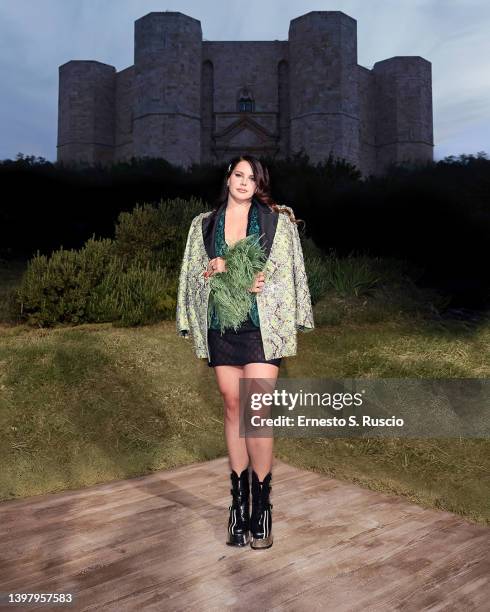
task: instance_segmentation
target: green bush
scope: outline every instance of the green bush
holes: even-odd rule
[[[326,272],[325,263],[326,257],[322,250],[318,248],[311,238],[302,238],[301,241],[305,265],[312,304],[315,305],[325,294],[329,288],[329,284]]]
[[[329,291],[333,291],[341,297],[356,296],[354,297],[371,296],[384,277],[381,261],[377,258],[373,258],[363,255],[351,255],[340,258],[332,249],[327,255],[310,239],[304,239],[302,244],[310,291],[313,305]]]
[[[378,269],[379,261],[362,255],[350,255],[341,259],[331,250],[327,256],[310,238],[302,240],[302,245],[312,304],[316,304],[328,291],[334,291],[337,295],[342,297],[372,295],[375,288],[379,285],[383,275],[383,271]]]
[[[103,281],[95,288],[91,295],[87,305],[89,320],[95,322],[112,321],[116,322],[121,326],[132,326],[155,322],[162,319],[170,319],[174,317],[176,305],[177,284],[175,278],[168,275],[165,270],[157,266],[153,270],[149,264],[134,263],[128,269],[124,269],[124,263],[118,258],[114,258],[110,263]]]
[[[188,200],[178,198],[171,200],[160,201],[157,207],[147,204],[142,206],[138,205],[130,212],[124,212],[119,215],[115,230],[116,246],[118,256],[126,263],[132,262],[153,267],[158,266],[171,274],[177,274],[181,261],[189,228],[192,218],[206,210],[206,206],[201,199],[192,198]]]
[[[325,264],[325,258],[318,256],[309,256],[305,255],[305,265],[312,304],[315,305],[327,292],[330,287],[330,284],[326,273]]]
[[[80,251],[61,249],[52,253],[49,258],[38,253],[29,263],[16,294],[21,319],[32,325],[49,326],[59,323],[73,324],[112,321],[124,326],[147,323],[175,317],[178,274],[191,220],[206,208],[201,200],[192,198],[188,201],[180,199],[161,201],[158,207],[148,205],[138,206],[130,213],[123,213],[119,216],[115,240],[89,240]]]
[[[382,277],[373,268],[371,258],[363,255],[356,256],[352,255],[343,258],[339,258],[331,252],[325,260],[325,274],[328,280],[329,285],[341,296],[354,296],[359,297],[365,295],[373,295],[373,291],[378,285]]]
[[[87,320],[86,310],[89,296],[93,290],[103,279],[108,265],[114,255],[114,243],[111,239],[96,240],[92,238],[88,240],[84,248],[79,251],[61,249],[52,253],[50,258],[38,253],[29,263],[16,292],[20,310],[20,318],[31,325],[48,326],[58,323],[78,324]]]
[[[22,319],[29,324],[44,327],[59,323],[74,324],[90,322],[114,321],[124,326],[146,323],[161,319],[171,319],[174,315],[176,304],[177,280],[157,265],[151,268],[149,264],[132,263],[128,266],[116,255],[114,242],[107,239],[99,241],[90,239],[81,251],[61,249],[53,253],[50,258],[39,254],[30,261],[16,292]]]

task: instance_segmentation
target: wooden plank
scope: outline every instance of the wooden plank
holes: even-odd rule
[[[262,552],[225,546],[230,486],[228,460],[223,458],[132,479],[107,483],[81,490],[0,503],[2,548],[0,552],[0,591],[74,592],[76,604],[70,609],[157,610],[221,609],[299,610],[466,610],[484,609],[490,596],[490,528],[472,524],[453,514],[420,507],[400,497],[383,494],[317,474],[297,469],[275,459],[272,486],[274,547]]]

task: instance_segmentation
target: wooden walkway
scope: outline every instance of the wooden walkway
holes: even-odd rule
[[[225,546],[230,484],[226,458],[127,480],[113,482],[84,489],[0,503],[0,592],[61,592],[74,594],[74,604],[61,606],[1,606],[1,610],[22,610],[207,611],[235,610],[350,611],[455,611],[490,610],[490,528],[474,525],[451,513],[424,509],[401,498],[374,492],[318,474],[302,471],[275,459],[272,484],[274,546],[266,551]]]

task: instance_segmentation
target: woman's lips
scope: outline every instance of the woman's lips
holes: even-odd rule
[[[238,189],[238,191],[242,192],[246,192],[248,190],[244,189]]]

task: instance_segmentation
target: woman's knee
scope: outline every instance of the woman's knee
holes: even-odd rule
[[[226,393],[222,394],[224,405],[225,418],[229,420],[238,420],[239,416],[239,397],[232,393]]]

